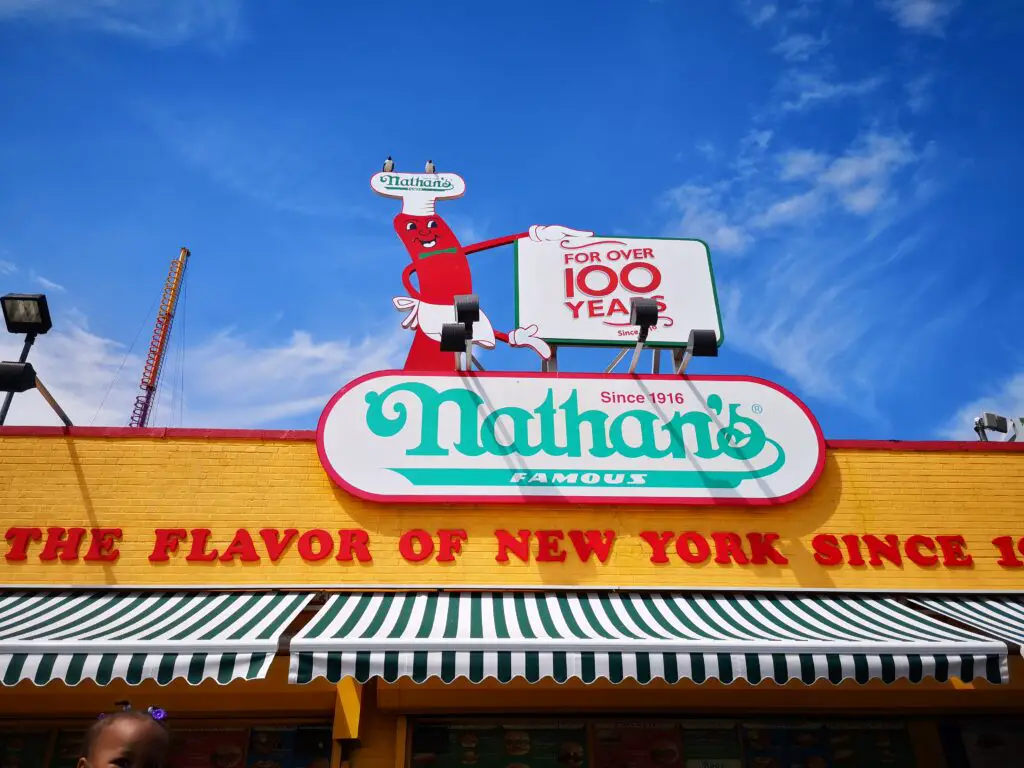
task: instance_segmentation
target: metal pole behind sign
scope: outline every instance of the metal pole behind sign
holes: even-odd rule
[[[616,366],[618,365],[628,352],[628,348],[623,348],[618,352],[616,356],[605,370],[606,374],[613,372]]]
[[[5,396],[3,404],[0,408],[0,427],[4,424],[13,399],[14,392],[7,392]],[[18,363],[25,363],[30,350],[36,338],[36,333],[29,333],[26,336],[23,348]]]
[[[37,376],[35,383],[36,388],[66,426],[69,427],[73,426],[72,422],[50,393],[44,386]]]
[[[541,372],[550,372],[552,373],[557,372],[558,368],[557,356],[558,352],[558,347],[554,345],[550,345],[551,355],[548,359],[542,360],[541,367]]]

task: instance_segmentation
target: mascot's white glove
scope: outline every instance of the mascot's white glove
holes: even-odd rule
[[[593,236],[593,232],[573,229],[559,225],[532,225],[529,230],[529,235],[530,239],[536,242],[546,242],[559,241],[570,238],[583,238]]]
[[[538,330],[538,325],[531,325],[513,330],[509,335],[509,347],[529,347],[535,350],[539,356],[546,360],[551,357],[551,350],[548,344],[542,339],[536,337]]]

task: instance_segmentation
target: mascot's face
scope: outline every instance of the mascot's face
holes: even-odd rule
[[[422,216],[399,213],[394,220],[395,231],[406,246],[409,253],[414,259],[425,258],[440,252],[454,252],[461,248],[459,241],[445,221],[437,216]]]

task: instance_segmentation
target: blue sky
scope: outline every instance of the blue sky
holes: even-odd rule
[[[127,422],[158,296],[171,258],[185,244],[194,252],[155,424],[311,429],[329,395],[359,371],[401,365],[410,338],[391,306],[407,257],[389,225],[396,206],[370,192],[367,179],[389,153],[407,170],[420,170],[427,157],[467,179],[467,195],[442,209],[464,242],[510,234],[537,222],[636,235],[697,237],[711,243],[727,339],[720,358],[695,362],[692,372],[745,373],[776,380],[805,399],[831,438],[971,438],[970,421],[984,407],[1024,416],[1024,349],[1019,342],[1022,266],[1017,225],[1024,192],[1024,117],[1019,80],[1024,4],[935,0],[745,0],[729,1],[305,4],[208,0],[0,0],[0,292],[46,290],[58,325],[32,352],[38,371],[80,425]],[[474,278],[484,306],[499,328],[512,325],[512,253],[507,248],[474,256]],[[53,423],[44,405],[32,394],[16,398],[11,423]],[[488,367],[536,366],[529,352],[491,352]],[[565,355],[562,367],[599,369],[609,354]],[[17,355],[17,338],[1,335],[0,356]]]

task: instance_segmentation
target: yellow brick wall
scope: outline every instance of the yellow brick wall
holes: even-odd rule
[[[333,486],[319,464],[314,442],[284,440],[31,436],[3,435],[0,439],[0,526],[122,527],[124,535],[117,564],[39,562],[35,543],[26,562],[0,561],[0,584],[303,585],[409,585],[775,587],[862,589],[1018,589],[1024,586],[1024,570],[1000,567],[991,540],[996,535],[1024,536],[1024,451],[955,452],[830,449],[822,478],[810,493],[790,505],[752,510],[705,507],[674,508],[633,506],[398,505],[364,502]],[[310,529],[363,528],[370,534],[374,563],[304,562],[291,546],[279,563],[185,563],[183,550],[161,565],[148,562],[155,527],[211,528],[215,546],[226,547],[237,527],[248,527],[262,550],[257,531],[263,527]],[[893,534],[963,534],[975,561],[973,567],[957,569],[883,566],[820,566],[813,559],[810,541],[818,532]],[[650,564],[648,547],[637,537],[642,530],[778,532],[789,566],[685,565],[673,555],[669,565]],[[618,536],[608,563],[581,563],[571,552],[565,563],[495,563],[494,529],[614,529]],[[411,564],[397,554],[397,537],[410,529],[465,528],[469,538],[456,562]]]

